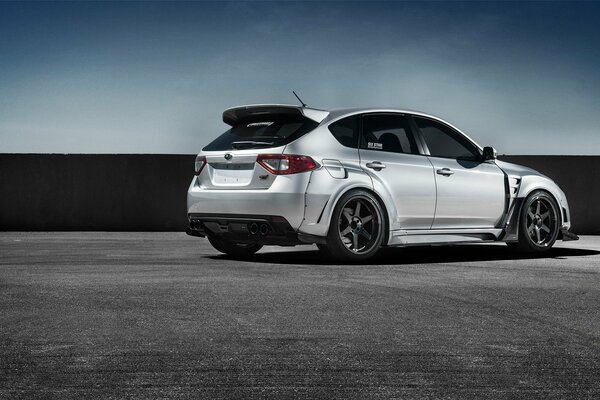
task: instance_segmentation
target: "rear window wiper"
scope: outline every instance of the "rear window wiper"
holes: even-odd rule
[[[242,147],[250,147],[258,145],[273,145],[274,143],[275,142],[257,141],[236,141],[231,143],[231,147],[235,149],[238,149]]]

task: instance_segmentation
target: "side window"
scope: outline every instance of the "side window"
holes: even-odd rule
[[[358,129],[360,117],[359,115],[355,115],[340,120],[335,122],[328,127],[332,134],[337,139],[339,143],[347,147],[357,148],[358,138]]]
[[[361,148],[389,152],[399,153],[418,154],[418,150],[414,136],[410,128],[409,120],[404,115],[386,114],[373,114],[363,116],[363,136],[361,142]]]
[[[474,145],[464,138],[460,133],[449,127],[436,121],[424,118],[413,117],[422,134],[431,155],[435,157],[469,160],[475,161],[479,159],[479,153]]]

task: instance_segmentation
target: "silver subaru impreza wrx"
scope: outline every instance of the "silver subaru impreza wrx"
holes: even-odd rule
[[[454,126],[434,116],[419,112],[395,109],[347,109],[326,111],[302,106],[282,105],[250,105],[228,109],[223,114],[223,120],[231,128],[202,149],[195,162],[195,173],[188,191],[188,234],[207,238],[218,251],[237,257],[249,256],[265,245],[289,246],[313,243],[333,257],[348,261],[363,261],[375,255],[380,247],[501,241],[525,251],[542,252],[552,247],[556,240],[578,239],[569,230],[571,225],[569,208],[565,194],[552,180],[532,169],[497,160],[495,148],[480,146]]]

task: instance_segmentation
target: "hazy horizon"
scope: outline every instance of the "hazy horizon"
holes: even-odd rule
[[[221,111],[232,106],[256,103],[297,103],[290,90],[296,90],[309,106],[323,109],[378,106],[415,109],[438,115],[459,127],[480,144],[495,146],[500,154],[600,154],[600,144],[600,4],[589,2],[476,3],[400,2],[218,2],[38,3],[0,2],[0,153],[128,153],[193,154],[228,127],[221,121]]]

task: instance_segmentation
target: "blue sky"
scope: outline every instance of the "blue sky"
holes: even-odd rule
[[[599,154],[600,144],[600,4],[592,2],[448,2],[202,2],[92,3],[88,2],[42,3],[0,2],[0,152],[107,153],[194,153],[227,127],[221,122],[221,111],[231,106],[253,103],[296,103],[290,91],[294,88],[310,106],[325,108],[385,106],[416,109],[436,114],[459,126],[482,145],[494,145],[501,154]]]

